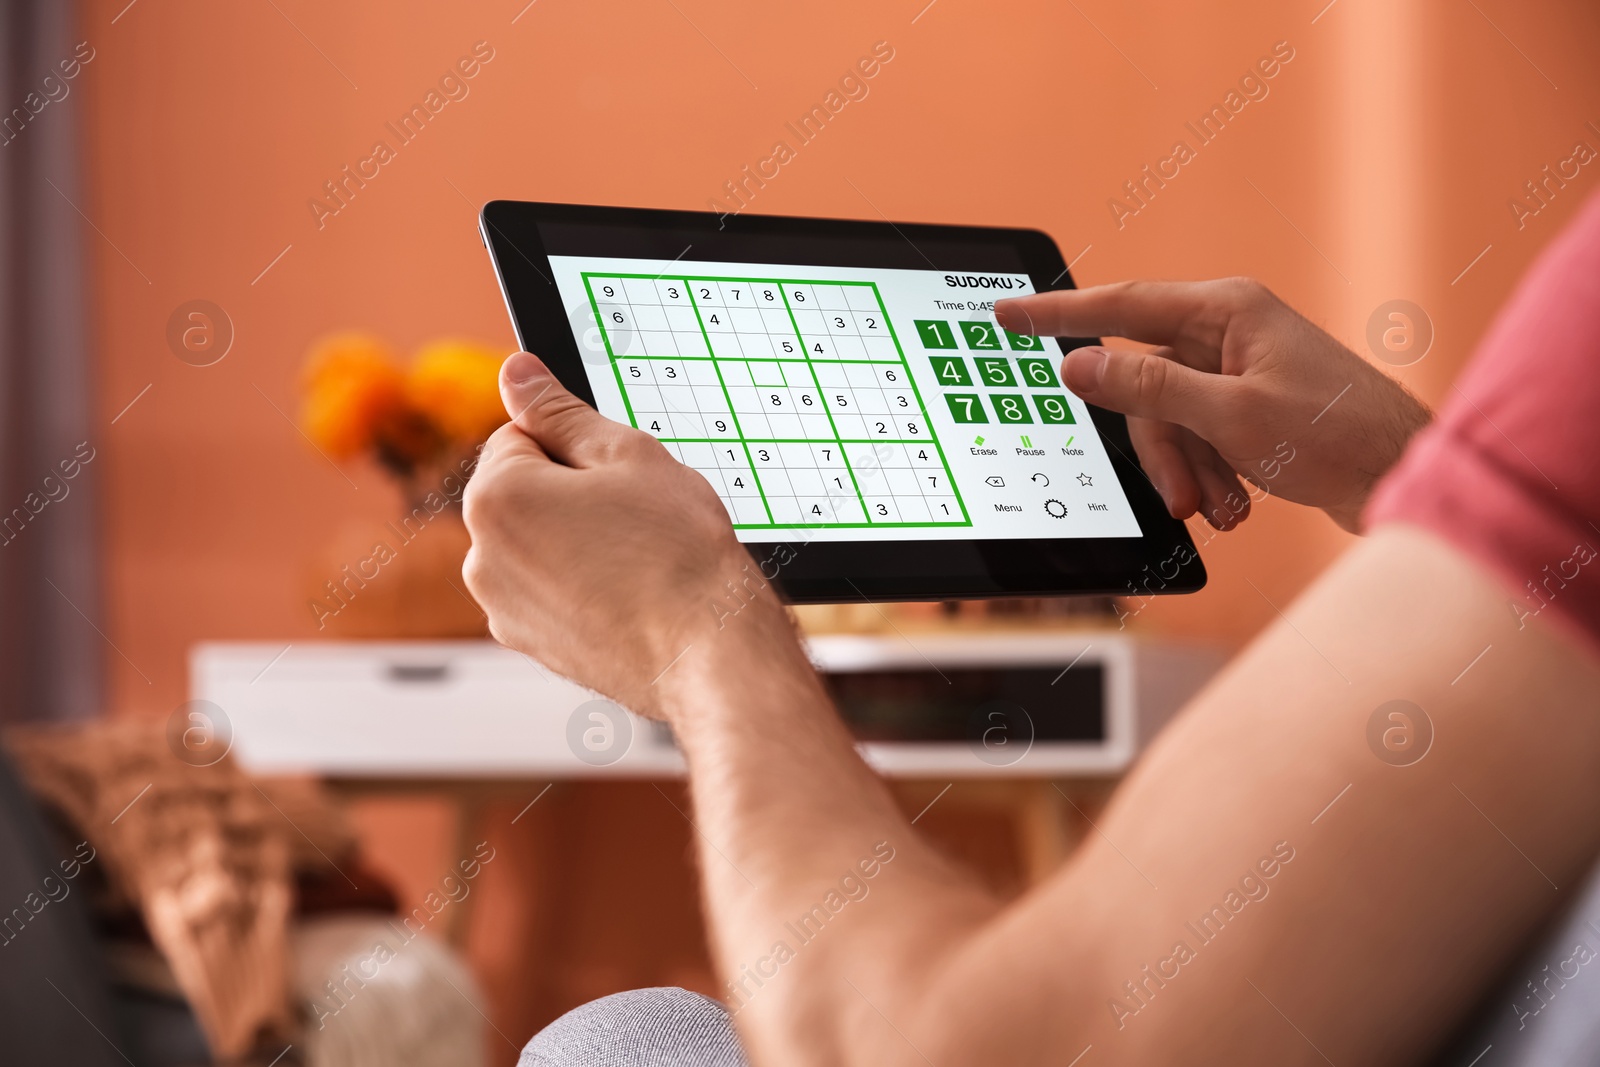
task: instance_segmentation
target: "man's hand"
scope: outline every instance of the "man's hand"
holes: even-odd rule
[[[516,352],[502,366],[500,387],[511,421],[492,435],[464,497],[464,517],[474,543],[463,569],[467,585],[489,617],[491,632],[505,645],[536,656],[546,665],[644,715],[662,713],[654,680],[717,618],[710,605],[725,595],[725,581],[738,578],[750,558],[736,540],[726,511],[706,479],[678,462],[651,436],[608,420],[559,385],[536,356]]]
[[[1342,528],[1357,532],[1368,493],[1431,416],[1425,407],[1402,388],[1251,279],[1228,279],[1194,283],[1132,282],[1004,300],[994,305],[999,324],[1015,333],[1062,336],[1114,336],[1159,346],[1149,353],[1101,346],[1074,350],[1063,359],[1062,380],[1085,401],[1129,415],[1129,432],[1146,472],[1176,519],[1199,512],[1218,529],[1230,529],[1249,513],[1249,496],[1239,476],[1271,494],[1325,510]]]

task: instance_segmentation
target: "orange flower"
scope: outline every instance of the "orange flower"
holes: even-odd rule
[[[405,379],[397,365],[392,351],[380,338],[358,333],[345,333],[326,338],[312,348],[303,378],[304,398],[301,421],[308,438],[335,459],[351,458],[375,446],[380,426],[394,421],[405,404]]]
[[[405,381],[406,396],[411,405],[433,422],[444,435],[459,444],[472,445],[479,443],[508,419],[498,391],[498,370],[505,357],[499,348],[468,340],[446,339],[430,343],[418,353]]]

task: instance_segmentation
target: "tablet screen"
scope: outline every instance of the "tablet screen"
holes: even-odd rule
[[[1139,538],[1142,531],[1084,403],[1060,382],[1061,349],[1055,339],[1012,335],[995,324],[993,300],[1033,291],[1025,274],[551,255],[549,259],[599,411],[656,436],[673,455],[705,476],[725,505],[742,542]]]

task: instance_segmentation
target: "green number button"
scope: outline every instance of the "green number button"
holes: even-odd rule
[[[937,349],[954,349],[958,346],[949,322],[937,320],[913,320],[923,347]]]
[[[1025,397],[1014,394],[991,394],[990,398],[995,410],[999,423],[1019,424],[1032,423],[1033,420],[1028,410]]]
[[[1043,339],[1037,336],[1021,335],[1006,330],[1005,335],[1009,346],[1012,350],[1036,352],[1044,350]]]
[[[988,419],[981,402],[981,398],[975,394],[944,394],[955,423],[987,423]]]
[[[1051,361],[1047,359],[1020,359],[1017,364],[1026,385],[1042,388],[1053,388],[1059,386]]]
[[[980,322],[961,322],[961,328],[968,348],[975,350],[1000,350],[1001,348],[996,326],[990,323]]]
[[[975,358],[979,373],[985,385],[1015,387],[1017,383],[1008,361],[1003,357]]]
[[[936,356],[930,358],[936,377],[941,385],[951,386],[952,385],[969,386],[973,384],[964,360],[957,356]]]
[[[1048,424],[1075,424],[1075,419],[1068,404],[1063,396],[1043,395],[1035,395],[1033,399],[1040,415],[1041,422]]]

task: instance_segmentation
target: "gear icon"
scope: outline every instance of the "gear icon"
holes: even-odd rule
[[[1044,507],[1046,512],[1056,519],[1065,518],[1068,511],[1066,505],[1059,500],[1054,498],[1044,501]]]

